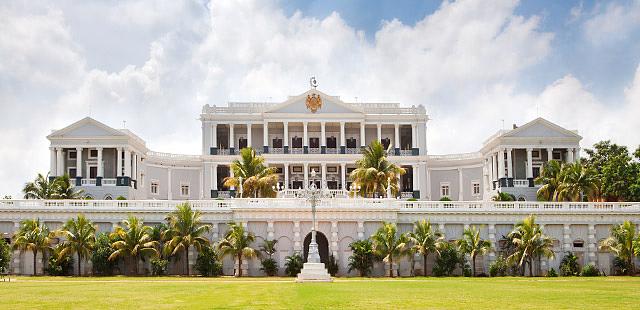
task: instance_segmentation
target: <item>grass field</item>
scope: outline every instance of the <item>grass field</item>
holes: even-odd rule
[[[120,277],[98,278],[20,277],[14,283],[0,282],[0,309],[56,309],[60,308],[71,309],[85,308],[90,309],[140,309],[249,308],[280,309],[284,308],[305,309],[345,308],[354,309],[442,308],[455,309],[467,308],[480,309],[590,309],[617,308],[636,309],[640,307],[640,278],[618,277],[577,278],[436,278],[378,279],[337,279],[332,283],[294,283],[292,278],[182,278],[176,277],[154,278],[140,278]]]

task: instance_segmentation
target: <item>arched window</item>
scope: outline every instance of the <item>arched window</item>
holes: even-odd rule
[[[104,198],[104,200],[112,200],[112,196],[110,194],[106,194]]]
[[[521,196],[516,200],[521,201],[526,201],[526,200],[524,196]]]

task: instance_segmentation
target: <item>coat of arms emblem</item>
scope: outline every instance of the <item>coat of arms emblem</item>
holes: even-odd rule
[[[306,107],[313,113],[317,112],[317,111],[322,105],[322,100],[320,96],[321,95],[312,94],[307,96],[306,101]]]

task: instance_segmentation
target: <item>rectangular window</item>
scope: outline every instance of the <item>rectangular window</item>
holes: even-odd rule
[[[68,170],[68,174],[70,178],[75,178],[77,175],[77,169],[75,168],[69,168]]]
[[[93,179],[97,177],[97,166],[90,166],[89,169],[89,178],[91,178]]]
[[[159,190],[159,182],[157,181],[151,181],[150,188],[151,195],[152,194],[158,194]]]
[[[346,141],[347,146],[346,144],[347,149],[348,148],[357,148],[357,142],[355,138],[351,137]]]
[[[562,156],[561,152],[557,151],[554,151],[552,155],[554,160],[560,161],[562,160]]]
[[[319,138],[310,138],[309,140],[310,148],[319,148],[320,146]]]
[[[189,196],[189,185],[183,185],[185,184],[181,185],[181,196]]]
[[[89,150],[89,158],[90,158],[94,159],[98,157],[98,151],[96,149],[93,149]]]
[[[337,173],[337,167],[335,166],[328,166],[327,169],[327,173]]]
[[[449,183],[441,183],[441,197],[449,197],[450,195],[450,187]]]
[[[247,147],[247,139],[245,138],[239,138],[238,143],[238,149],[242,149]]]
[[[282,148],[283,146],[283,140],[280,138],[274,138],[272,141],[273,148]]]
[[[302,142],[302,138],[295,136],[292,139],[292,148],[303,148]]]
[[[475,195],[479,195],[480,193],[480,183],[476,181],[472,182],[472,194]]]
[[[541,154],[539,150],[532,150],[532,158],[535,159],[541,159]]]
[[[77,151],[75,150],[71,151],[71,150],[67,152],[68,156],[68,159],[77,159]]]
[[[328,137],[327,139],[326,137],[326,142],[327,148],[337,148],[337,141],[336,137]]]

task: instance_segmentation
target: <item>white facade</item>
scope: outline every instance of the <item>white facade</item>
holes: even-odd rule
[[[377,139],[390,148],[389,159],[408,171],[400,180],[401,198],[413,197],[423,200],[437,200],[445,196],[458,201],[486,200],[498,190],[510,192],[520,200],[535,200],[535,187],[532,180],[537,175],[542,164],[550,157],[570,162],[579,157],[579,135],[540,118],[512,130],[501,130],[486,141],[480,152],[464,154],[427,155],[426,129],[428,117],[424,106],[401,107],[398,103],[348,103],[313,89],[280,103],[246,103],[232,102],[223,107],[205,105],[200,116],[202,127],[202,155],[161,154],[147,149],[144,141],[128,130],[116,130],[90,118],[86,118],[49,135],[51,160],[51,177],[68,173],[87,194],[96,199],[114,199],[119,196],[131,199],[210,199],[235,195],[234,189],[222,187],[223,179],[230,175],[229,164],[236,158],[240,148],[250,146],[263,155],[267,164],[277,168],[283,190],[280,197],[294,197],[296,190],[308,185],[310,172],[314,169],[320,176],[319,181],[340,196],[346,196],[350,183],[348,176],[360,154],[360,149]],[[309,96],[321,99],[321,105],[313,110],[306,105]]]

